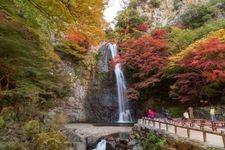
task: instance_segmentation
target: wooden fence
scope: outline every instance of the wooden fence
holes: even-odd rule
[[[184,121],[185,122],[173,121],[167,121],[163,119],[150,119],[146,117],[142,117],[144,118],[138,120],[138,123],[143,124],[147,127],[153,125],[151,126],[158,129],[162,129],[163,124],[165,126],[165,130],[176,134],[178,135],[178,129],[185,129],[186,131],[187,138],[196,139],[196,138],[191,137],[191,133],[192,131],[196,131],[200,132],[201,135],[203,140],[201,141],[204,142],[212,143],[212,145],[218,146],[221,147],[225,147],[225,128],[219,132],[218,133],[216,126],[215,128],[215,123],[212,122],[212,126],[208,127],[208,129],[205,128],[204,125],[200,124],[198,124],[199,128],[196,127],[196,124],[194,128],[194,124],[190,123],[188,124]],[[213,144],[213,140],[218,140],[214,138],[208,139],[207,135],[211,135],[209,134],[218,136],[221,138],[222,142],[218,144]],[[173,131],[169,131],[169,126],[174,128],[174,130]],[[182,125],[179,124],[181,123]],[[199,140],[198,138],[197,140]]]

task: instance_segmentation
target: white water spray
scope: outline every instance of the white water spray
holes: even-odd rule
[[[106,142],[107,144],[106,139],[105,141],[104,139],[100,141],[97,145],[97,146],[95,150],[106,150]]]
[[[128,107],[127,99],[125,93],[127,89],[127,88],[125,84],[125,79],[121,68],[121,64],[117,62],[116,62],[114,71],[116,76],[117,88],[118,97],[119,113],[119,117],[118,122],[132,122],[132,119],[129,108]],[[109,44],[109,48],[111,52],[112,56],[112,59],[116,60],[118,56],[118,52],[117,47],[116,45]]]

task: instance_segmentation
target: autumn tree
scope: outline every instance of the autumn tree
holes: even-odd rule
[[[161,30],[155,30],[151,36],[144,36],[140,38],[136,39],[130,39],[122,43],[120,43],[119,47],[121,50],[121,61],[124,66],[127,73],[130,78],[130,82],[132,83],[132,87],[133,89],[128,90],[129,95],[134,98],[138,97],[134,95],[139,95],[137,91],[141,92],[145,89],[151,88],[152,87],[156,87],[163,77],[163,68],[167,63],[167,59],[168,55],[167,51],[168,47],[167,41],[164,39],[166,32],[167,31]],[[143,97],[143,93],[139,96]]]
[[[206,41],[190,52],[188,56],[179,62],[179,64],[183,70],[183,71],[174,77],[177,79],[172,89],[172,95],[175,94],[180,101],[185,102],[199,103],[201,99],[207,100],[213,102],[220,100],[224,96],[225,86],[224,87],[225,79],[225,42],[217,39],[210,39],[212,40]]]
[[[104,37],[104,32],[103,30],[106,25],[106,23],[103,18],[103,12],[106,2],[103,0],[97,0],[93,1],[89,0],[85,1],[79,0],[69,1],[61,0],[57,1],[53,0],[44,0],[46,1],[38,0],[20,0],[18,1],[12,0],[17,6],[18,13],[27,20],[31,20],[35,25],[35,27],[39,26],[41,30],[46,32],[46,34],[51,35],[51,38],[56,45],[60,46],[55,49],[59,50],[64,53],[72,56],[80,58],[84,55],[83,51],[87,50],[90,45],[95,45],[99,44]]]
[[[103,19],[103,11],[105,3],[103,0],[89,0],[85,1],[77,0],[72,1],[62,0],[9,0],[0,2],[0,57],[0,93],[1,105],[15,105],[26,106],[25,103],[28,104],[34,103],[41,106],[44,104],[50,103],[52,98],[60,97],[66,95],[68,89],[64,89],[69,85],[69,77],[62,74],[61,60],[56,50],[60,51],[76,60],[77,58],[82,59],[91,45],[97,45],[104,36],[103,29],[105,25],[105,21]]]

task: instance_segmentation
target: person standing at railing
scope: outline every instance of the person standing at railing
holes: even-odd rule
[[[186,110],[183,114],[183,119],[185,120],[189,119],[189,115],[187,111]]]
[[[169,118],[169,112],[165,109],[163,109],[162,114],[165,122],[168,122]]]
[[[189,117],[189,118],[193,119],[194,117],[193,111],[193,107],[188,107]]]
[[[215,112],[215,108],[213,107],[210,108],[210,113],[211,121],[216,121]]]
[[[150,119],[154,119],[155,118],[155,114],[156,114],[153,110],[149,109],[148,112],[148,116]]]

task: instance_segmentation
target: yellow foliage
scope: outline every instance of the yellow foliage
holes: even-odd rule
[[[53,117],[49,123],[51,129],[59,129],[60,127],[68,122],[68,116],[64,114],[60,113],[62,114],[58,114],[54,116],[54,119]]]
[[[35,139],[35,143],[36,147],[33,149],[40,150],[66,150],[68,147],[69,143],[65,136],[62,133],[58,132],[48,132],[46,133],[41,133],[37,134],[36,138]]]
[[[180,61],[186,57],[187,57],[188,54],[197,47],[203,43],[204,43],[212,39],[218,39],[222,41],[225,41],[225,29],[221,29],[213,32],[210,32],[207,36],[199,40],[198,40],[194,43],[190,45],[179,53],[170,57],[169,60],[168,68],[173,68],[173,67],[177,65],[175,64],[179,61]]]
[[[34,0],[30,1],[40,12],[52,22],[55,27],[55,31],[63,31],[72,30],[70,29],[76,27],[76,30],[83,34],[88,40],[89,38],[90,43],[94,45],[98,44],[103,37],[104,39],[104,34],[103,29],[106,25],[106,23],[104,19],[103,12],[105,5],[105,1],[103,0],[73,0],[69,1],[61,0],[56,1],[56,0]]]

